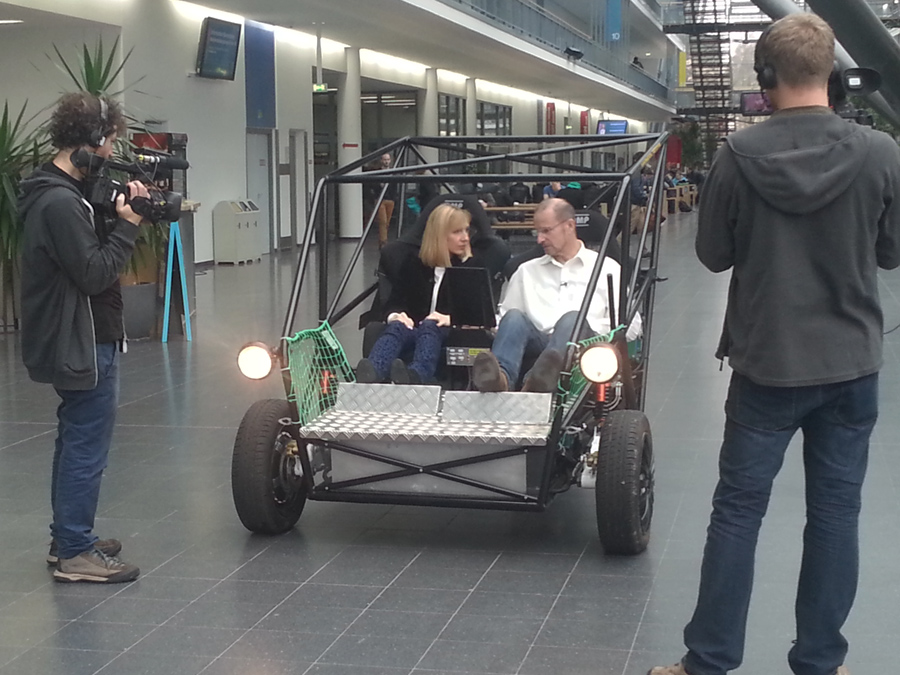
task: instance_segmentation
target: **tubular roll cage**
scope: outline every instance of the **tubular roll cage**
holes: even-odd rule
[[[610,326],[627,326],[642,308],[643,332],[640,362],[646,383],[652,327],[652,313],[659,255],[658,228],[663,208],[667,133],[606,136],[576,135],[559,138],[543,136],[461,137],[405,137],[395,141],[321,178],[316,185],[281,336],[292,336],[304,279],[308,270],[315,236],[318,279],[318,317],[332,326],[362,304],[378,288],[376,281],[341,307],[341,300],[389,186],[398,185],[399,227],[403,232],[407,184],[436,183],[455,193],[455,185],[475,182],[488,183],[575,181],[594,182],[602,188],[587,208],[612,200],[608,226],[570,337],[560,387],[567,391],[577,349],[574,339],[582,330],[612,237],[621,233],[622,258],[619,297],[614,299],[609,285]],[[586,386],[568,406],[553,405],[552,427],[545,447],[521,446],[472,457],[428,464],[417,464],[334,441],[310,441],[318,446],[381,462],[391,469],[371,476],[317,486],[312,483],[311,461],[304,450],[298,454],[309,484],[309,498],[316,500],[527,510],[543,510],[550,499],[553,453],[565,429],[569,427],[592,388]],[[326,190],[333,185],[376,184],[382,187],[331,301],[328,294]],[[530,450],[546,452],[538,494],[505,489],[447,473],[447,469],[524,454]],[[491,491],[498,499],[355,490],[358,486],[420,473]],[[552,155],[621,147],[642,143],[647,146],[639,158],[623,172],[598,171],[586,166],[556,161]],[[655,160],[654,175],[641,227],[632,234],[631,184],[640,179],[642,166]],[[635,393],[624,330],[617,330],[612,341],[625,368],[623,373],[625,408],[644,410],[646,387]],[[536,167],[535,173],[464,173],[465,168],[504,160]],[[363,167],[387,152],[395,155],[394,165],[386,169],[360,172]],[[451,152],[463,158],[429,163],[421,148]],[[276,351],[284,373],[286,392],[290,398],[291,384],[287,368],[287,353],[283,337]],[[493,153],[484,148],[497,145],[527,144],[538,148],[523,151]],[[649,263],[643,269],[641,253],[649,243]],[[636,236],[638,256],[633,260],[629,254]]]

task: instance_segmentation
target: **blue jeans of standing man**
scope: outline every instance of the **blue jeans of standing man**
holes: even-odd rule
[[[51,502],[53,514],[51,534],[56,541],[60,558],[71,558],[91,549],[98,538],[93,532],[94,521],[98,503],[102,474],[107,464],[117,409],[119,388],[117,343],[96,344],[98,379],[96,387],[90,390],[56,390],[61,402],[57,410],[58,428],[51,478]]]
[[[511,389],[517,385],[526,353],[536,354],[546,349],[564,351],[573,330],[577,315],[576,311],[565,313],[558,319],[551,334],[541,333],[522,310],[513,309],[504,314],[501,320],[491,349],[501,368],[505,372]]]
[[[733,374],[726,403],[726,424],[719,462],[720,478],[715,493],[702,566],[698,601],[693,617],[683,632],[688,651],[682,663],[690,675],[721,675],[741,665],[754,569],[754,559],[759,529],[767,509],[773,481],[781,466],[788,443],[798,429],[802,429],[807,520],[803,537],[803,552],[795,606],[796,640],[788,655],[790,667],[798,675],[832,675],[847,655],[847,641],[840,632],[855,599],[858,575],[858,519],[861,503],[861,491],[867,465],[869,439],[877,417],[878,374],[840,383],[801,387],[770,387],[758,385],[738,373]]]

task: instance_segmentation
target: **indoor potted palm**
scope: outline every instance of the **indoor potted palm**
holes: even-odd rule
[[[17,203],[19,182],[48,156],[49,148],[42,129],[30,127],[32,119],[25,117],[27,101],[16,115],[9,112],[9,104],[5,101],[0,119],[0,328],[4,331],[18,329],[18,258],[23,226],[17,211]]]

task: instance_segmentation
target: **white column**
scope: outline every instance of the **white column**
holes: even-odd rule
[[[337,96],[338,130],[338,163],[341,167],[362,157],[361,92],[360,63],[360,49],[355,47],[345,47],[346,73],[343,85],[339,89]],[[358,237],[362,235],[363,222],[362,185],[339,185],[340,222],[337,229],[340,237]]]
[[[466,86],[465,90],[466,94],[466,111],[465,115],[466,131],[466,135],[472,136],[477,135],[477,90],[475,77],[466,79]]]
[[[425,83],[426,87],[421,98],[421,104],[419,108],[419,134],[423,136],[437,136],[439,132],[438,123],[439,107],[437,69],[428,67],[425,74]],[[438,150],[431,148],[422,148],[421,151],[426,160],[430,163],[437,162],[439,158]]]

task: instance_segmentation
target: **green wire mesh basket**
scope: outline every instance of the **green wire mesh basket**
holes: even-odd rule
[[[342,346],[328,323],[324,322],[319,327],[299,332],[292,337],[285,339],[291,383],[291,392],[289,399],[297,405],[300,426],[307,424],[332,407],[336,399],[338,382],[355,382],[355,377]]]

